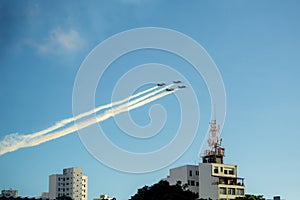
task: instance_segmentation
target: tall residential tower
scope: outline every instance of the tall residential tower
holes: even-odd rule
[[[88,198],[88,177],[83,175],[82,174],[82,169],[80,168],[65,168],[67,169],[63,169],[63,174],[54,174],[49,176],[49,198],[51,199],[55,199],[58,197],[65,196],[70,197],[74,200],[87,200]]]

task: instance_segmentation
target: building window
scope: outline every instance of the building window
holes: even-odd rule
[[[188,185],[190,185],[190,180],[188,180]]]
[[[189,170],[189,176],[192,176],[192,170]]]
[[[237,194],[240,195],[244,195],[244,189],[237,189]]]
[[[234,169],[230,169],[232,170],[229,170],[229,174],[234,175]]]
[[[233,195],[235,195],[235,188],[228,188],[228,194]]]
[[[196,186],[199,186],[199,182],[196,182]]]
[[[214,173],[218,173],[218,167],[214,167]]]
[[[226,188],[222,187],[220,189],[220,194],[225,194],[226,196]]]
[[[195,186],[195,181],[193,180],[191,180],[191,186]]]
[[[221,172],[223,172],[223,167],[221,167]]]
[[[197,169],[196,173],[197,177],[199,175],[199,171]]]
[[[226,170],[224,170],[224,174],[228,174],[228,171]]]

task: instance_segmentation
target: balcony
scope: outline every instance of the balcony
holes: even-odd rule
[[[233,185],[244,186],[244,178],[239,178],[223,177],[219,177],[219,180],[211,184],[217,185],[221,184],[226,185]]]

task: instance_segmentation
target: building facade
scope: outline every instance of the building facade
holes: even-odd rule
[[[49,192],[43,192],[42,191],[41,196],[36,197],[36,199],[49,199]]]
[[[83,175],[82,173],[82,169],[80,168],[65,168],[67,169],[63,169],[63,174],[54,174],[49,176],[49,198],[52,199],[56,199],[57,197],[66,196],[70,197],[74,200],[87,200],[88,198],[88,177]]]
[[[178,183],[178,182],[182,185],[187,185],[189,190],[190,190],[195,193],[198,193],[199,191],[199,173],[198,166],[196,165],[186,165],[171,169],[170,169],[169,173],[170,173],[165,180],[169,182],[172,185],[174,185]]]
[[[220,163],[200,163],[199,166],[200,175],[199,178],[199,194],[201,198],[208,198],[222,200],[234,199],[239,196],[245,196],[245,189],[244,182],[243,178],[238,178],[237,171],[237,165],[232,165]]]
[[[235,199],[236,197],[245,196],[245,190],[244,179],[238,177],[238,169],[237,165],[228,164],[224,164],[223,160],[225,149],[221,147],[221,140],[219,132],[219,129],[216,124],[216,120],[213,120],[210,124],[210,136],[208,142],[210,149],[206,150],[202,158],[202,163],[199,163],[199,165],[185,165],[180,167],[174,168],[170,170],[170,175],[166,179],[171,185],[175,184],[179,181],[183,184],[187,184],[189,189],[199,195],[199,198],[208,199],[210,198],[214,200],[226,200]]]

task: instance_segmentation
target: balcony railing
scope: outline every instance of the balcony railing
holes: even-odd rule
[[[222,184],[227,185],[237,185],[244,186],[244,178],[234,178],[220,177],[219,180],[212,183],[214,185]]]

